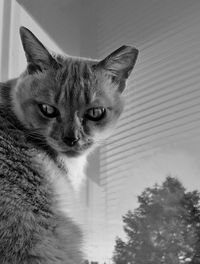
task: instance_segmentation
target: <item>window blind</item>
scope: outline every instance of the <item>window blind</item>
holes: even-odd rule
[[[134,171],[134,163],[146,155],[151,155],[155,149],[180,141],[186,141],[192,138],[199,138],[200,132],[200,18],[200,4],[197,0],[193,2],[183,1],[159,1],[153,0],[134,4],[130,1],[111,1],[100,8],[100,17],[98,27],[98,48],[99,56],[103,57],[116,48],[124,44],[131,44],[136,46],[140,51],[139,57],[124,94],[126,103],[124,112],[114,133],[105,146],[101,148],[100,163],[100,180],[104,193],[106,218],[108,222],[114,221],[120,200],[126,202],[120,195],[124,179]]]

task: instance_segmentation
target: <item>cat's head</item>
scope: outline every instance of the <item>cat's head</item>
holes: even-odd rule
[[[94,146],[104,140],[112,129],[120,115],[123,109],[123,101],[121,95],[125,87],[127,78],[128,78],[137,58],[138,50],[129,46],[123,46],[112,53],[104,59],[99,61],[90,59],[79,58],[57,55],[52,55],[44,46],[28,29],[21,27],[20,32],[22,42],[28,63],[26,71],[22,74],[12,92],[12,103],[15,114],[21,122],[32,134],[36,139],[42,137],[44,140],[43,144],[50,146],[57,154],[65,154],[69,157],[77,156],[86,152]]]

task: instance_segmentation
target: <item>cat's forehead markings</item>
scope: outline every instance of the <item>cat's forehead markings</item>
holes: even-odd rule
[[[93,75],[92,77],[92,72],[90,64],[86,61],[80,59],[74,60],[76,59],[67,58],[69,59],[66,59],[60,72],[59,80],[60,84],[60,89],[56,97],[60,99],[58,100],[64,104],[68,99],[72,103],[86,104],[91,102],[95,96],[95,94],[91,86]]]

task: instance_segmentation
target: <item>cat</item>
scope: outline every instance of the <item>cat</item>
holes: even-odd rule
[[[62,190],[71,183],[75,185],[83,175],[85,164],[88,156],[93,149],[107,138],[117,121],[123,109],[122,93],[125,88],[127,79],[132,71],[138,55],[138,50],[130,46],[123,46],[112,53],[103,60],[98,60],[74,57],[66,55],[57,55],[47,49],[29,29],[21,26],[20,34],[27,61],[27,69],[17,78],[0,84],[0,264],[81,264],[84,257],[82,251],[82,235],[80,229],[66,213],[60,198]]]

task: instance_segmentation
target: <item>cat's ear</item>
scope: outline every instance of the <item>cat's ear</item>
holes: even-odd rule
[[[24,49],[28,64],[28,71],[31,73],[35,71],[41,71],[45,69],[47,69],[51,66],[55,66],[57,64],[55,60],[44,46],[30,30],[24,27],[20,27],[20,33],[22,44]]]
[[[108,56],[106,58],[99,62],[97,66],[100,67],[109,72],[110,75],[114,77],[112,78],[115,79],[119,81],[122,80],[126,80],[129,76],[134,66],[137,59],[138,53],[139,52],[136,48],[129,46],[124,46],[126,45],[122,46],[118,49],[113,52]]]

